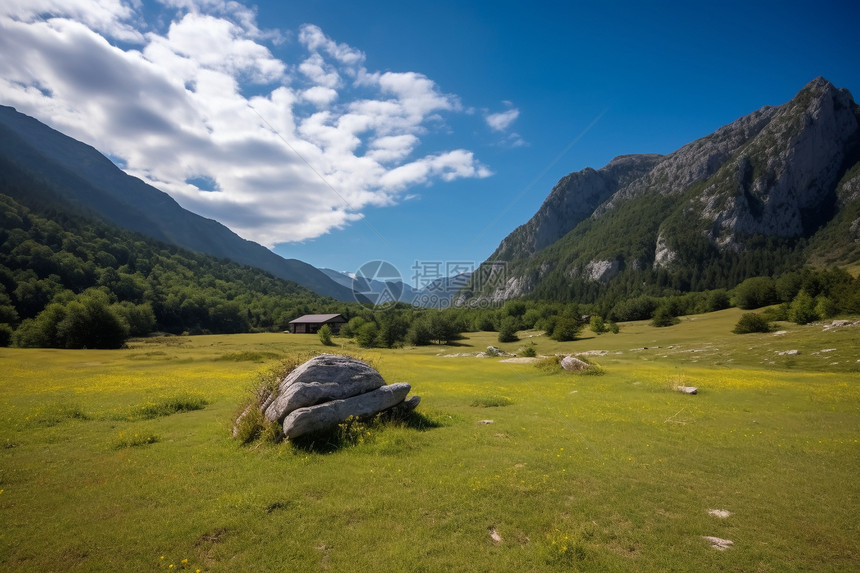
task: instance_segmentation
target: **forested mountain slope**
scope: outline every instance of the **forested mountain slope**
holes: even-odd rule
[[[156,330],[172,333],[228,333],[258,330],[285,330],[290,319],[308,312],[344,312],[345,306],[331,298],[324,298],[295,283],[276,278],[264,271],[169,245],[117,227],[60,200],[50,200],[49,183],[37,180],[0,158],[0,333],[7,343],[13,330],[20,346],[117,347],[128,335],[144,335]]]
[[[43,191],[92,210],[119,226],[180,247],[262,269],[278,277],[296,282],[320,294],[346,301],[353,300],[351,290],[343,287],[309,264],[293,259],[284,259],[261,245],[241,238],[219,222],[199,216],[184,209],[167,194],[122,171],[98,151],[6,106],[0,106],[0,156],[31,175],[43,179]]]
[[[752,276],[777,274],[809,264],[854,264],[860,259],[860,109],[847,90],[837,88],[822,78],[816,78],[785,105],[762,108],[670,154],[621,156],[599,170],[588,169],[563,177],[532,219],[505,238],[489,260],[507,262],[505,283],[482,290],[465,291],[462,298],[479,297],[503,300],[529,295],[539,298],[593,302],[599,298],[729,288]]]

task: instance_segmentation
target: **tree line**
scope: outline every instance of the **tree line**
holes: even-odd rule
[[[8,195],[0,194],[0,344],[70,348],[121,346],[128,337],[145,335],[155,331],[176,334],[228,333],[286,330],[289,320],[308,312],[345,312],[345,304],[319,296],[305,288],[256,269],[161,243],[85,216],[66,205],[28,207]]]
[[[641,275],[621,276],[578,300],[545,300],[536,294],[527,299],[509,301],[496,308],[417,309],[403,304],[378,311],[316,295],[305,288],[256,269],[161,243],[100,221],[69,206],[54,202],[23,202],[0,193],[0,345],[71,348],[117,348],[129,338],[159,332],[177,334],[231,333],[287,330],[289,321],[305,313],[340,313],[349,320],[341,332],[367,348],[452,343],[465,332],[496,331],[500,342],[514,342],[520,330],[540,330],[556,340],[574,340],[586,327],[597,333],[617,331],[619,321],[650,320],[657,326],[671,326],[679,316],[714,311],[734,306],[750,309],[776,305],[769,315],[771,320],[791,320],[801,323],[842,314],[860,314],[860,280],[841,269],[796,269],[748,278],[729,288],[684,292],[670,283],[668,275],[656,270],[656,284],[641,283]],[[571,297],[578,287],[569,285]]]

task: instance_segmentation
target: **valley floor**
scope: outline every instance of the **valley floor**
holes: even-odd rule
[[[326,453],[285,444],[240,446],[230,436],[231,421],[259,375],[290,353],[340,350],[323,347],[316,336],[283,334],[183,337],[135,340],[123,351],[0,349],[0,569],[11,571],[117,570],[260,571],[313,570],[348,571],[848,571],[860,568],[860,325],[784,325],[784,333],[735,335],[730,332],[742,311],[731,310],[683,319],[679,325],[659,330],[644,323],[621,324],[622,331],[559,344],[535,333],[520,333],[521,342],[498,345],[495,333],[473,333],[456,345],[365,351],[345,341],[343,351],[370,359],[389,383],[407,381],[422,399],[418,412],[433,424],[431,428],[387,427],[367,430],[352,446]],[[512,353],[532,340],[539,354],[584,353],[604,368],[601,376],[543,372],[533,365],[472,356],[492,344]],[[678,384],[700,388],[694,397],[673,390]],[[733,542],[726,550],[716,549],[707,536]]]

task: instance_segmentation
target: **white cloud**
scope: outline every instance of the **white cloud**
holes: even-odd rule
[[[306,25],[299,30],[294,48],[304,51],[290,62],[272,52],[290,33],[259,29],[254,10],[232,0],[159,0],[163,12],[147,23],[138,0],[6,0],[0,8],[0,103],[13,106],[123,161],[126,170],[171,194],[187,209],[219,220],[244,237],[269,245],[315,237],[359,220],[365,207],[393,205],[405,199],[408,188],[443,181],[490,176],[491,172],[468,149],[430,150],[417,155],[423,136],[444,124],[445,115],[464,111],[458,97],[442,92],[430,78],[415,72],[378,72],[366,70],[362,51],[330,39],[318,26]],[[207,192],[190,183],[206,180]]]
[[[512,108],[507,111],[485,115],[485,119],[488,125],[492,130],[502,132],[507,130],[510,126],[519,116],[519,110],[516,108]]]
[[[504,105],[508,108],[506,111],[494,113],[484,112],[484,118],[490,129],[501,134],[504,136],[498,144],[507,147],[517,147],[526,146],[527,142],[517,133],[509,130],[509,129],[519,116],[519,109],[515,107],[511,101],[503,101]]]

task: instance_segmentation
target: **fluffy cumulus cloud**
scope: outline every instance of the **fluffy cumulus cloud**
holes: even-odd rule
[[[269,246],[316,237],[360,219],[366,206],[394,206],[411,187],[492,174],[468,149],[446,149],[417,153],[427,132],[444,127],[445,115],[464,112],[458,97],[442,92],[430,78],[415,72],[377,72],[366,69],[362,51],[328,37],[318,26],[306,25],[295,33],[260,29],[254,10],[232,0],[161,0],[146,11],[140,0],[5,0],[0,7],[0,103],[12,106],[121,160],[126,170],[171,194],[187,209],[223,222],[241,235]],[[504,132],[516,118],[517,110],[484,116],[490,128]],[[293,51],[289,57],[276,55],[287,44]]]

